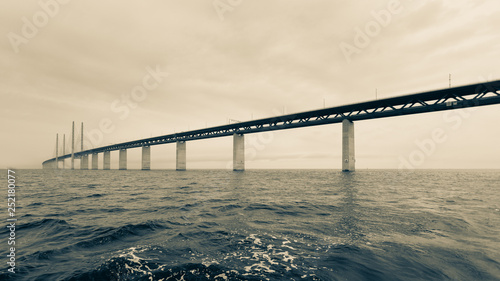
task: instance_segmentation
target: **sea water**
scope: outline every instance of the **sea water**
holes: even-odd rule
[[[500,170],[427,170],[408,171],[386,170],[363,170],[347,173],[330,170],[249,170],[242,172],[219,170],[195,170],[182,172],[165,170],[140,171],[16,170],[16,274],[7,271],[9,229],[4,226],[0,232],[3,264],[0,280],[500,280]]]

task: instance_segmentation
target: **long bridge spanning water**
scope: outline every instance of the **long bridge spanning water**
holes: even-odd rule
[[[71,158],[71,168],[74,169],[74,159],[80,159],[80,169],[85,170],[89,169],[89,158],[91,154],[91,169],[95,170],[99,169],[98,160],[98,154],[103,152],[103,170],[109,170],[111,161],[111,151],[119,150],[119,170],[127,170],[127,149],[142,147],[142,170],[150,170],[151,146],[172,143],[176,143],[176,170],[186,170],[186,142],[195,140],[228,136],[233,136],[233,170],[242,172],[245,168],[245,160],[244,135],[267,131],[280,130],[337,123],[342,123],[342,171],[355,171],[354,126],[355,121],[440,111],[497,104],[500,104],[500,80],[438,90],[353,104],[267,118],[166,135],[142,139],[85,150],[74,152],[74,125],[73,123],[72,152],[68,154],[58,155],[58,145],[56,140],[56,157],[43,162],[43,169],[58,169],[60,161]],[[83,138],[83,125],[82,127],[82,140]]]

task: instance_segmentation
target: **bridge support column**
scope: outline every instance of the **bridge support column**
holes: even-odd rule
[[[177,141],[176,144],[176,170],[179,171],[185,171],[186,169],[186,142],[184,141]]]
[[[119,170],[127,170],[127,150],[125,149],[120,149],[119,152]]]
[[[103,170],[110,170],[111,162],[110,151],[105,151],[103,154]]]
[[[66,153],[65,150],[66,146],[65,142],[66,144],[65,139],[65,133],[63,136],[63,155],[67,154]],[[65,169],[65,159],[60,160],[62,161],[62,169]]]
[[[354,124],[351,120],[344,119],[342,122],[342,171],[355,171],[355,152],[354,131]]]
[[[59,167],[58,150],[59,152],[58,141],[58,134],[56,134],[56,149],[55,164],[55,168],[58,169]]]
[[[244,171],[245,169],[244,145],[244,135],[235,133],[233,136],[233,170],[236,171]]]
[[[74,126],[74,122],[73,120],[72,127],[72,136],[71,153],[71,170],[74,170],[74,159],[75,161],[74,153],[75,137]]]
[[[89,166],[88,159],[89,161],[89,155],[83,155],[82,157],[81,155],[80,169],[83,170],[88,170]]]
[[[150,162],[151,154],[151,150],[150,146],[143,146],[142,149],[142,170],[150,170],[151,166]]]
[[[92,162],[91,167],[92,165],[92,170],[97,170],[98,168],[98,153],[92,153],[92,160],[91,160]]]

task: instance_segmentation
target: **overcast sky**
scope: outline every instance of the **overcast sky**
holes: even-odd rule
[[[231,119],[243,121],[358,102],[375,99],[376,88],[379,99],[448,87],[450,73],[453,86],[500,79],[499,61],[500,57],[500,5],[498,1],[451,0],[447,1],[352,1],[342,0],[274,1],[252,0],[182,1],[157,0],[143,1],[42,1],[1,1],[0,6],[0,40],[1,152],[0,168],[41,168],[42,161],[55,156],[55,139],[58,132],[62,151],[62,134],[66,134],[67,145],[73,120],[79,129],[82,121],[95,147],[153,136],[225,124]],[[355,122],[357,169],[399,168],[407,161],[414,168],[500,168],[500,125],[500,104],[469,111],[442,112]],[[247,135],[247,168],[318,168],[341,169],[341,124]],[[232,138],[225,138],[187,142],[188,168],[227,168],[232,159]],[[175,169],[175,144],[152,147],[152,169]],[[129,150],[129,168],[140,168],[140,149]],[[429,144],[435,130],[445,131],[443,139]],[[118,155],[112,152],[112,168],[116,168]]]

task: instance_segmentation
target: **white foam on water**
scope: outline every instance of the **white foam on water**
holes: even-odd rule
[[[244,267],[245,269],[245,271],[249,272],[253,270],[261,272],[273,273],[276,272],[269,267],[271,266],[266,266],[265,263],[265,261],[261,261],[258,263],[256,263],[252,265]]]
[[[217,264],[218,266],[219,262],[218,261],[211,259],[206,259],[200,263],[206,267],[209,267],[210,265]]]
[[[216,278],[223,278],[224,280],[228,280],[228,277],[224,274],[226,273],[222,273],[218,275],[213,277]]]
[[[249,260],[255,262],[243,267],[247,273],[243,275],[248,275],[262,273],[275,273],[278,268],[288,272],[294,269],[298,269],[298,266],[294,262],[298,257],[290,252],[290,250],[296,251],[296,249],[289,245],[297,242],[293,242],[286,238],[282,241],[276,241],[278,238],[274,236],[268,236],[271,238],[269,244],[265,243],[269,239],[264,239],[264,241],[255,234],[251,234],[239,243],[245,245],[245,241],[253,243],[246,248],[248,252],[243,252],[238,254],[234,253],[229,254],[228,257],[238,257],[240,261]]]
[[[259,245],[261,245],[262,244],[261,239],[256,237],[257,234],[250,234],[248,238],[253,239],[254,239],[254,242],[252,243]]]
[[[135,264],[137,265],[135,266],[131,266],[127,264],[125,264],[125,268],[131,273],[140,273],[144,275],[149,275],[149,279],[152,280],[152,271],[147,264],[143,264],[143,261],[148,260],[139,257],[135,254],[144,252],[149,249],[145,248],[141,249],[139,249],[136,247],[132,247],[122,251],[124,252],[117,257],[128,259],[127,260]],[[141,269],[141,267],[144,267],[148,270]]]
[[[285,262],[288,262],[293,263],[293,261],[297,258],[295,257],[291,255],[290,255],[288,251],[284,251],[284,252],[275,253],[275,255],[281,255],[283,256],[282,260]]]

